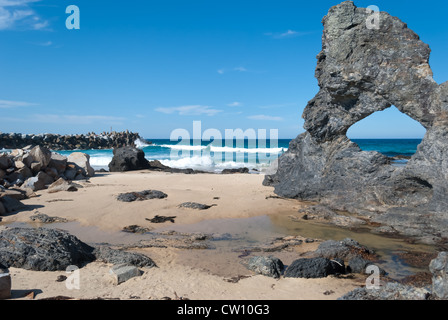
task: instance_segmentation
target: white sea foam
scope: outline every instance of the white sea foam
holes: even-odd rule
[[[250,169],[256,169],[258,166],[252,163],[238,162],[233,161],[221,162],[216,163],[211,156],[194,156],[192,157],[186,157],[173,160],[161,160],[160,162],[165,165],[173,168],[184,169],[190,168],[198,170],[214,172],[220,172],[225,169],[230,169],[246,167]]]
[[[91,155],[90,158],[90,165],[93,167],[108,167],[108,164],[112,161],[112,157],[108,156],[99,156]]]
[[[273,154],[277,154],[288,151],[286,148],[243,148],[225,147],[207,146],[203,146],[197,145],[199,146],[183,145],[169,145],[166,144],[162,145],[153,145],[156,146],[173,149],[174,150],[188,150],[192,151],[205,150],[209,147],[209,151],[219,153],[217,152],[226,153],[254,153]]]
[[[149,144],[145,141],[141,139],[137,139],[134,143],[137,148],[142,149],[149,146],[151,145]]]

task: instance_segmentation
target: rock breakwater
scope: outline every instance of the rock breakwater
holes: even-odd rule
[[[9,133],[0,133],[0,149],[19,149],[31,145],[39,145],[55,151],[62,150],[77,150],[100,149],[110,149],[128,146],[136,146],[135,142],[139,140],[144,141],[139,134],[127,131],[121,132],[104,132],[100,134],[92,133],[71,135],[45,134],[31,134]]]

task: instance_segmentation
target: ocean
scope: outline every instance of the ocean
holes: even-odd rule
[[[266,145],[261,142],[253,140],[247,141],[234,140],[232,145],[207,141],[192,142],[186,145],[167,139],[148,139],[144,141],[138,141],[137,145],[145,152],[145,157],[149,160],[158,160],[163,164],[175,168],[191,168],[197,170],[213,172],[220,172],[224,169],[247,167],[253,172],[261,171],[270,166],[271,162],[288,150],[291,139],[281,139],[271,145],[268,140]],[[391,157],[403,156],[404,158],[411,157],[416,151],[422,139],[351,139],[365,151],[377,151]],[[79,150],[90,155],[90,163],[94,169],[108,169],[108,165],[113,158],[113,150]],[[398,165],[406,163],[407,159],[399,159],[395,161]],[[74,151],[57,151],[62,154],[67,155]]]

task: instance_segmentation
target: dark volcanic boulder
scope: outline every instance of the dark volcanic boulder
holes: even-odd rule
[[[113,153],[114,155],[112,160],[109,164],[109,172],[120,172],[138,170],[149,169],[149,161],[145,158],[145,154],[143,150],[131,147],[123,147],[121,148],[114,149]]]
[[[79,240],[79,239],[65,231],[52,229],[40,228],[11,228],[5,230],[0,233],[0,263],[10,267],[20,268],[37,271],[53,271],[64,270],[71,265],[79,265],[95,260],[95,256],[92,254],[93,248]]]
[[[250,270],[263,275],[275,278],[279,278],[283,272],[284,266],[283,262],[279,259],[274,257],[257,256],[249,259],[247,263],[247,268]]]
[[[144,190],[146,191],[137,192],[133,192],[120,194],[117,196],[117,200],[122,202],[126,202],[141,201],[155,199],[163,199],[167,197],[168,197],[168,195],[161,191],[155,190]]]
[[[285,273],[285,277],[298,278],[323,278],[333,274],[340,274],[345,272],[344,264],[342,260],[330,260],[325,258],[317,257],[319,258],[300,259],[296,260],[286,269]]]
[[[122,264],[129,265],[137,267],[148,267],[146,268],[157,267],[153,260],[146,256],[142,254],[114,249],[107,247],[99,247],[94,250],[94,254],[97,260],[107,263],[116,264],[114,265]]]
[[[430,49],[403,21],[384,12],[378,13],[378,28],[369,28],[367,21],[372,20],[372,10],[356,7],[352,1],[346,1],[331,8],[323,20],[322,50],[317,57],[316,77],[321,91],[308,103],[303,114],[306,132],[291,142],[288,151],[279,158],[276,174],[266,176],[264,184],[276,187],[275,191],[279,196],[319,202],[332,209],[346,211],[362,215],[374,222],[390,226],[403,235],[418,237],[427,242],[434,242],[448,237],[448,181],[446,173],[448,169],[448,123],[446,115],[448,110],[448,81],[440,85],[434,81],[432,71],[429,65]],[[377,152],[362,151],[359,146],[346,137],[346,133],[351,126],[376,112],[384,110],[392,106],[417,121],[428,130],[416,153],[404,167],[392,166],[389,158]]]
[[[199,203],[193,202],[186,202],[179,205],[180,208],[185,208],[199,210],[206,210],[217,205],[207,205]]]

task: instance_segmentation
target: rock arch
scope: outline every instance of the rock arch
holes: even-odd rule
[[[418,122],[406,115],[400,112],[395,106],[391,106],[391,107],[382,111],[378,111],[351,126],[348,130],[347,137],[356,142],[355,140],[366,139],[416,139],[421,140],[426,132],[426,129]]]
[[[357,8],[352,1],[346,1],[331,8],[323,20],[322,50],[317,57],[318,62],[315,74],[321,91],[307,104],[303,115],[306,132],[291,142],[289,150],[279,159],[277,173],[265,177],[264,185],[273,185],[277,194],[281,196],[324,203],[333,209],[351,211],[388,226],[382,229],[418,237],[427,242],[434,242],[448,236],[448,82],[438,85],[433,79],[429,63],[430,48],[402,21],[384,12],[380,13],[380,29],[368,29],[366,23],[370,13],[364,8]],[[347,130],[354,124],[377,111],[385,110],[393,105],[424,126],[427,132],[417,152],[405,168],[390,167],[388,158],[376,152],[364,152],[346,136]]]

